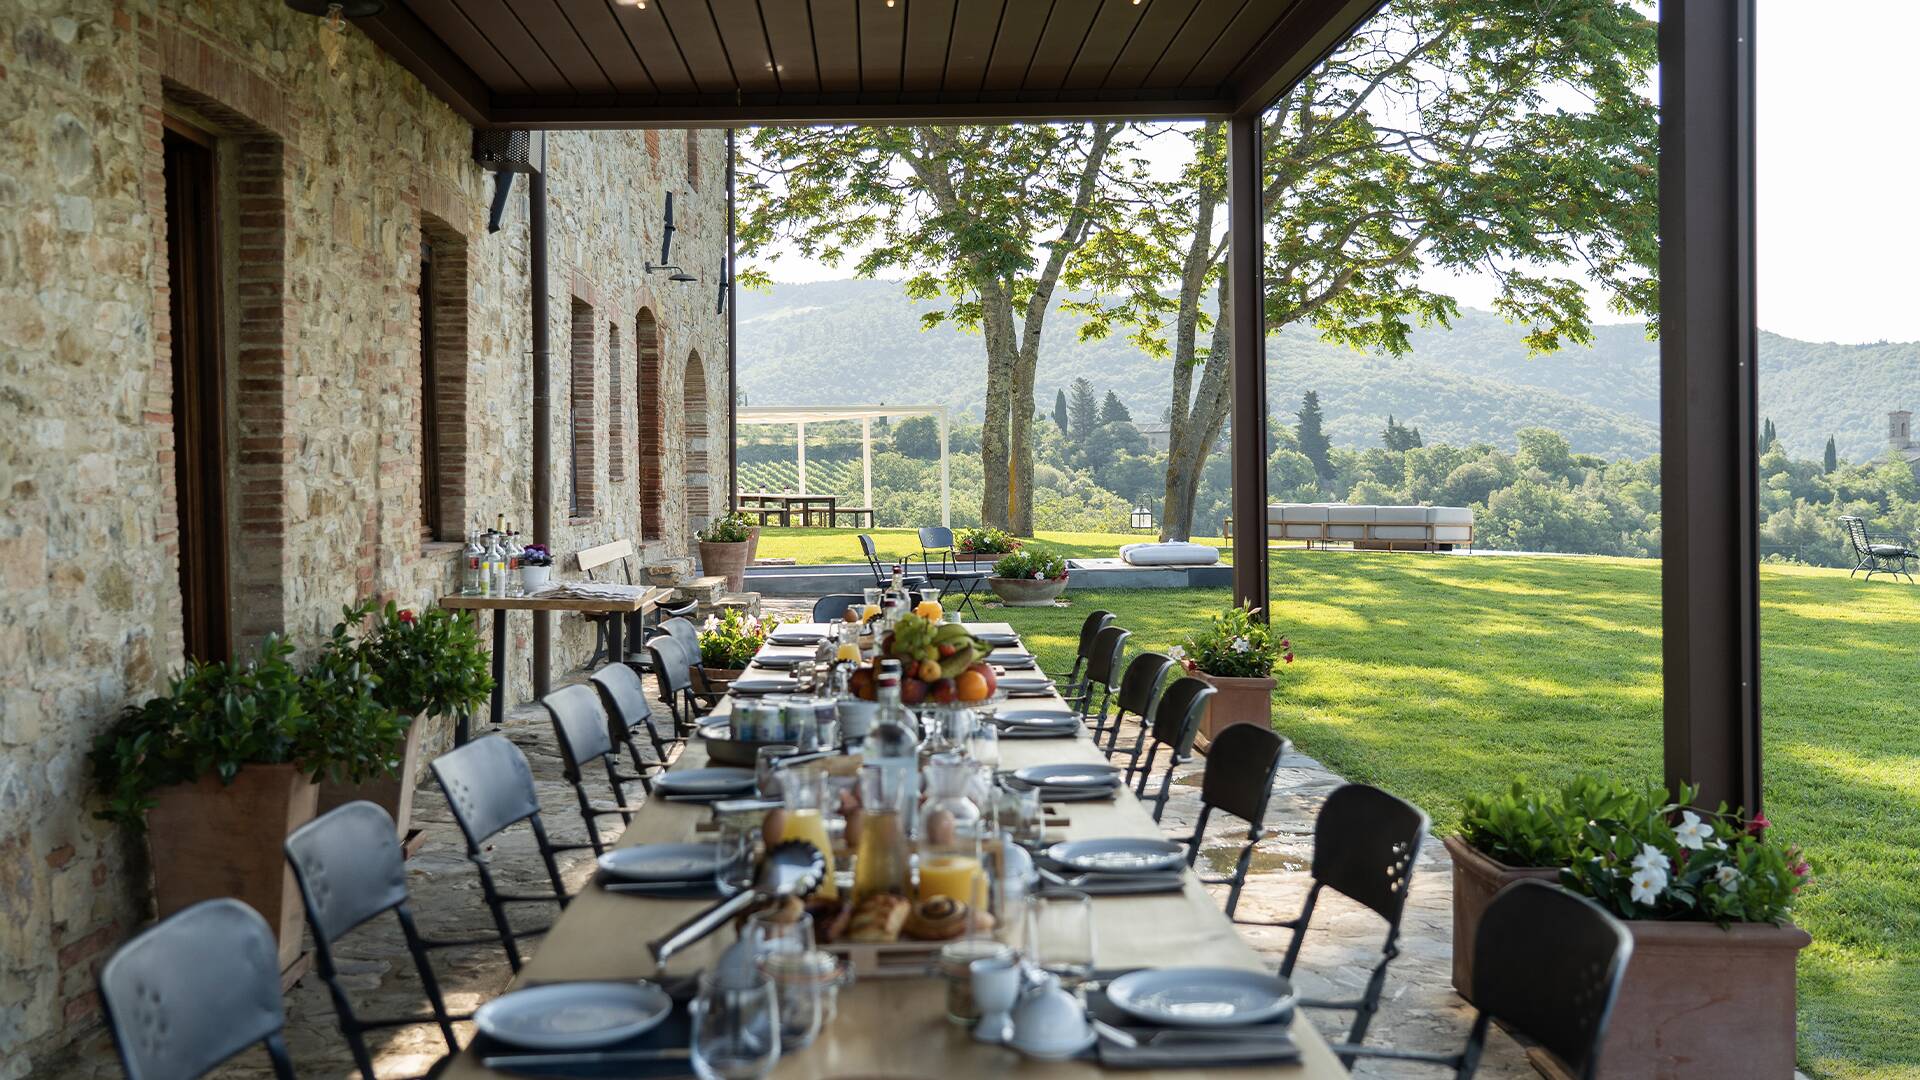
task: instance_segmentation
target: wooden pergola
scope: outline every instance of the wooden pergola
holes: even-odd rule
[[[644,0],[388,0],[385,11],[357,25],[478,128],[740,127],[773,123],[973,123],[1101,118],[1223,118],[1229,131],[1229,285],[1236,296],[1262,296],[1259,129],[1267,107],[1379,6],[1381,0]],[[1661,324],[1665,752],[1668,781],[1698,781],[1704,801],[1761,807],[1753,198],[1753,0],[1667,0],[1661,6]],[[1266,362],[1261,304],[1234,304],[1233,515],[1240,521],[1265,520]],[[1235,538],[1236,596],[1265,609],[1269,597],[1263,531],[1244,530]]]

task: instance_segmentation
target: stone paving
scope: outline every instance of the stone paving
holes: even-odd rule
[[[1418,861],[1402,928],[1402,955],[1392,964],[1382,1009],[1373,1022],[1368,1043],[1446,1052],[1460,1047],[1473,1015],[1450,989],[1450,872],[1444,848],[1430,840]],[[1274,920],[1295,916],[1306,889],[1315,813],[1328,792],[1343,781],[1306,755],[1289,754],[1279,771],[1268,815],[1269,838],[1262,841],[1238,909],[1241,919]],[[426,842],[407,866],[414,911],[427,935],[446,938],[491,935],[491,927],[459,832],[430,776],[418,787],[414,815]],[[1322,898],[1294,977],[1304,995],[1321,998],[1357,997],[1377,956],[1385,925],[1369,911],[1329,893]],[[424,997],[395,924],[383,919],[348,936],[338,953],[362,1015],[402,1015],[424,1011]],[[298,1076],[347,1077],[355,1072],[324,987],[311,975],[289,993],[287,1039]],[[549,832],[562,841],[585,839],[544,711],[530,705],[513,709],[503,730],[530,758]],[[505,989],[511,976],[501,948],[489,946],[435,951],[435,970],[451,1010],[464,1014]],[[381,1079],[423,1075],[446,1050],[435,1026],[419,1025],[370,1034]],[[504,887],[517,892],[545,889],[544,872],[526,829],[511,830],[489,854]],[[98,1031],[36,1073],[59,1080],[107,1080],[121,1075],[108,1037]],[[1197,815],[1200,760],[1178,769],[1164,820],[1169,835],[1188,836]],[[1478,1075],[1496,1080],[1534,1076],[1519,1046],[1496,1029]],[[1216,814],[1202,851],[1227,871],[1245,836],[1245,825]],[[1242,926],[1246,939],[1277,964],[1288,942],[1288,931]],[[1363,1061],[1355,1075],[1371,1077],[1433,1077],[1445,1074],[1434,1068]],[[244,1055],[216,1075],[237,1080],[271,1076],[263,1054]],[[563,856],[562,873],[570,892],[583,887],[593,867],[586,852]],[[1351,1014],[1314,1013],[1315,1024],[1332,1039],[1343,1039]],[[805,617],[806,602],[768,601],[767,613]],[[552,912],[517,912],[530,926],[549,919]],[[602,825],[610,839],[619,829],[617,817]],[[470,1024],[456,1025],[463,1043],[470,1035]],[[530,953],[539,949],[537,937],[522,945]]]

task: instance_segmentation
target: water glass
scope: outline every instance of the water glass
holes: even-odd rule
[[[756,790],[762,798],[779,798],[782,794],[782,783],[778,769],[780,759],[798,754],[799,748],[794,744],[772,744],[761,746],[756,750],[755,761]]]
[[[1010,831],[1015,842],[1028,847],[1038,846],[1044,839],[1044,811],[1038,789],[1002,787],[995,795],[996,820],[999,827]]]
[[[780,1019],[772,979],[757,971],[708,971],[701,976],[699,994],[691,1004],[691,1064],[700,1080],[759,1080],[771,1073],[781,1054]]]
[[[1074,989],[1091,976],[1094,967],[1095,941],[1091,898],[1086,894],[1065,889],[1039,893],[1028,906],[1029,927],[1026,942],[1030,957],[1044,970],[1057,976],[1065,988]]]
[[[721,893],[731,896],[752,887],[755,881],[762,831],[758,820],[740,819],[723,819],[718,836],[719,858],[715,873],[716,885]]]
[[[796,919],[775,909],[756,912],[748,917],[741,933],[741,940],[748,942],[757,963],[775,952],[805,953],[815,951],[814,923],[811,915],[802,911]]]
[[[992,770],[997,770],[1001,760],[999,732],[997,725],[990,723],[977,723],[970,734],[967,746],[967,753],[975,762]]]

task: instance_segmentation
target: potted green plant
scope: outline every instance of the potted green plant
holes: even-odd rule
[[[291,663],[292,647],[283,638],[268,636],[254,659],[244,662],[190,663],[163,694],[129,707],[92,745],[89,762],[106,804],[96,815],[146,832],[158,914],[163,917],[204,899],[232,895],[255,907],[277,931],[282,968],[297,958],[301,940],[301,908],[281,847],[287,834],[314,816],[319,778],[363,779],[393,769],[393,754],[403,734],[400,718],[374,698],[374,676],[353,657],[325,652],[303,671]]]
[[[729,608],[720,617],[709,616],[698,637],[701,654],[702,671],[711,688],[720,689],[740,675],[764,645],[767,637],[778,626],[778,621],[747,614],[738,608]]]
[[[324,780],[319,795],[319,813],[360,798],[381,805],[393,817],[401,839],[410,831],[411,809],[426,722],[472,712],[484,703],[492,688],[489,661],[471,612],[430,609],[420,615],[390,602],[371,600],[343,609],[343,619],[333,627],[324,653],[357,662],[374,677],[374,698],[400,718],[405,730],[393,753],[396,769],[369,777]]]
[[[1583,778],[1555,796],[1521,790],[1522,800],[1546,811],[1508,833],[1540,859],[1558,859],[1563,841],[1567,845],[1559,880],[1624,919],[1634,944],[1600,1057],[1601,1078],[1662,1077],[1738,1078],[1792,1076],[1795,1062],[1796,956],[1812,939],[1789,921],[1791,907],[1811,871],[1798,849],[1776,839],[1763,815],[1747,818],[1722,806],[1710,813],[1691,806],[1698,789],[1683,785],[1676,798],[1657,785],[1634,788]],[[1537,1048],[1529,1052],[1537,1069],[1549,1077],[1572,1077],[1564,1065]]]
[[[739,512],[733,512],[715,518],[696,534],[702,570],[705,574],[725,577],[730,592],[744,592],[744,572],[751,556],[750,550],[756,530],[749,515]]]
[[[1021,541],[1003,530],[991,526],[962,528],[955,533],[954,546],[956,558],[965,557],[970,564],[977,565],[981,556],[997,556],[1016,552],[1021,546]]]
[[[1183,643],[1168,651],[1190,674],[1214,687],[1217,692],[1210,698],[1201,725],[1201,748],[1231,724],[1248,723],[1271,727],[1271,696],[1277,684],[1274,673],[1280,664],[1291,664],[1295,659],[1289,639],[1275,633],[1267,622],[1254,618],[1258,611],[1250,607],[1234,607],[1212,617],[1206,628],[1189,636]]]
[[[1007,606],[1026,607],[1051,607],[1068,585],[1068,571],[1065,559],[1055,552],[1038,545],[1029,545],[1007,554],[994,563],[987,585]]]

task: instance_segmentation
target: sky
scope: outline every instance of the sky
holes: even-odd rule
[[[1913,130],[1912,47],[1920,38],[1920,0],[1762,0],[1757,11],[1757,258],[1758,320],[1761,328],[1802,340],[1843,342],[1920,341],[1920,210],[1914,206],[1920,165],[1920,141]],[[848,262],[835,267],[809,262],[790,250],[769,268],[778,282],[805,282],[849,277]],[[1495,288],[1484,277],[1431,275],[1427,283],[1448,290],[1468,306],[1485,307]],[[1179,139],[1163,138],[1152,156],[1171,162],[1179,153]],[[1591,304],[1597,321],[1617,321],[1596,293]]]

